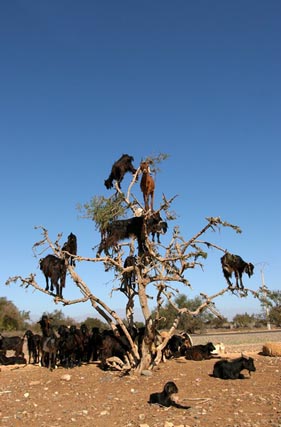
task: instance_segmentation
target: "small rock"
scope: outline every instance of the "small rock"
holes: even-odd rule
[[[141,375],[146,376],[152,376],[152,372],[148,370],[143,370],[141,373]]]
[[[31,381],[29,384],[30,386],[35,385],[39,385],[40,383],[40,381]]]
[[[62,376],[61,379],[62,380],[66,381],[70,381],[71,377],[71,376],[72,375],[66,374]]]

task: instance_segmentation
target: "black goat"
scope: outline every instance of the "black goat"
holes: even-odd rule
[[[49,291],[49,283],[48,279],[50,278],[51,282],[51,286],[50,289],[52,293],[54,290],[54,286],[56,286],[56,295],[62,298],[62,288],[65,287],[66,273],[66,268],[65,261],[59,258],[54,255],[47,255],[46,257],[40,260],[39,264],[42,271],[45,277],[46,281],[46,286],[45,290]]]
[[[209,359],[213,357],[212,353],[215,349],[215,347],[212,342],[208,342],[207,344],[201,344],[192,346],[188,348],[184,347],[181,348],[181,352],[182,352],[187,360],[201,361],[204,360]]]
[[[28,357],[28,361],[29,365],[31,363],[31,359],[33,360],[33,364],[39,363],[40,341],[41,343],[42,338],[39,334],[34,334],[31,330],[27,330],[24,335],[27,339],[27,346],[29,358]]]
[[[248,370],[249,374],[256,371],[253,358],[243,356],[238,358],[230,360],[223,359],[216,362],[213,369],[213,377],[224,379],[242,379],[246,378],[241,373],[242,370]]]
[[[102,332],[101,343],[99,350],[99,358],[101,361],[101,366],[100,364],[101,369],[106,370],[108,369],[107,359],[115,356],[122,360],[126,365],[127,361],[127,354],[130,349],[130,347],[126,337],[124,336],[118,336],[114,335],[113,331],[106,331],[106,330]]]
[[[163,355],[166,359],[169,359],[174,357],[178,357],[182,355],[182,348],[186,349],[192,346],[191,339],[186,333],[184,333],[179,335],[175,334],[171,337],[162,351]]]
[[[25,358],[24,357],[14,356],[7,357],[3,354],[0,351],[0,365],[9,365],[22,364],[26,364],[27,362]]]
[[[145,216],[133,217],[129,219],[117,220],[112,221],[108,226],[106,230],[102,233],[102,237],[101,242],[98,249],[97,258],[103,250],[108,256],[108,249],[111,247],[116,247],[119,241],[121,241],[131,237],[137,238],[138,244],[138,252],[140,256],[145,252],[146,248],[145,244],[146,230],[147,235],[151,232],[152,228],[160,233],[164,233],[167,231],[166,224],[162,219],[158,211],[146,218]]]
[[[162,392],[154,393],[150,394],[150,395],[148,403],[153,404],[157,404],[161,406],[167,407],[171,407],[171,406],[182,409],[188,409],[191,407],[187,406],[181,405],[171,398],[171,396],[177,393],[178,393],[178,388],[174,382],[170,381],[166,383]]]
[[[134,269],[129,272],[124,272],[123,275],[123,279],[121,289],[124,289],[125,291],[129,288],[131,288],[135,289],[136,281],[136,276],[135,269]],[[124,264],[124,268],[131,267],[135,267],[136,263],[136,257],[132,255],[129,255],[125,260]]]
[[[88,327],[84,322],[80,327],[81,336],[83,343],[83,352],[82,361],[84,362],[88,362],[89,360],[89,355],[91,351],[91,347],[90,343],[91,339],[91,334]]]
[[[227,252],[221,259],[222,268],[224,276],[230,288],[233,288],[230,278],[234,272],[236,280],[236,288],[243,290],[244,286],[242,280],[242,275],[244,272],[248,274],[249,278],[253,275],[254,269],[254,265],[251,263],[247,263],[238,255],[234,255]]]
[[[88,356],[87,358],[88,362],[92,361],[97,361],[99,360],[99,356],[100,350],[102,346],[102,341],[103,337],[101,332],[100,332],[98,327],[93,327],[92,330],[90,337],[88,351]]]
[[[124,177],[125,173],[130,172],[135,175],[136,170],[133,165],[132,163],[135,159],[133,157],[127,154],[123,154],[113,165],[109,177],[104,182],[105,185],[107,189],[109,189],[113,187],[113,183],[114,179],[116,181],[119,188],[121,189],[121,183]]]
[[[48,364],[49,371],[56,367],[57,355],[59,342],[59,338],[54,331],[49,318],[47,315],[42,315],[42,318],[38,322],[40,325],[42,333],[42,337],[40,345],[41,357],[40,363],[45,368]]]
[[[156,234],[157,242],[157,243],[161,244],[160,239],[160,234],[165,234],[167,232],[168,226],[167,222],[163,221],[162,224],[162,229],[160,233],[156,226],[152,226],[150,231],[152,236],[152,242],[155,242],[155,236]]]
[[[59,342],[59,350],[60,362],[63,366],[67,368],[71,368],[75,366],[80,366],[82,362],[82,358],[84,350],[83,340],[79,330],[73,324],[69,329],[66,325],[61,325],[58,329],[58,334],[60,335]]]
[[[15,352],[14,353],[15,357],[24,357],[23,348],[24,339],[18,336],[6,337],[2,336],[0,332],[0,353],[6,355],[7,350],[11,350]]]
[[[73,256],[70,256],[73,255],[77,255],[77,237],[71,232],[68,237],[67,242],[65,242],[62,248],[62,251],[65,251],[69,253],[70,255],[65,254],[65,257],[68,261],[69,259],[69,265],[76,267],[75,266],[75,260]]]

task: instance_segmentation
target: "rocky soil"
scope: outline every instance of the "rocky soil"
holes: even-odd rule
[[[252,345],[247,349],[244,344],[243,350],[254,358],[256,370],[250,377],[246,371],[244,380],[220,380],[210,376],[216,359],[198,362],[186,360],[182,358],[163,363],[148,375],[123,375],[116,371],[105,372],[100,369],[97,362],[68,370],[61,368],[51,371],[34,365],[0,366],[0,425],[8,427],[26,426],[33,427],[62,427],[66,426],[101,427],[107,426],[132,427],[281,427],[281,357],[268,357],[261,355],[259,351],[252,351]],[[191,406],[188,410],[158,407],[147,403],[150,393],[161,391],[166,381],[174,381],[179,388],[178,400],[185,405]],[[232,358],[240,356],[241,347],[227,345],[227,353],[223,356]],[[261,350],[261,346],[257,345],[257,350]]]

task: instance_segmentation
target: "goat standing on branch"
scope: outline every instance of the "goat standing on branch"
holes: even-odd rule
[[[160,233],[165,233],[167,230],[167,223],[163,221],[159,213],[160,212],[155,212],[147,218],[143,215],[139,217],[133,217],[128,219],[116,220],[110,222],[107,227],[102,233],[102,238],[96,255],[98,258],[103,250],[107,256],[108,254],[108,248],[116,248],[119,242],[132,237],[136,238],[138,243],[138,253],[140,257],[147,249],[145,243],[146,236],[145,227],[148,235],[152,229]]]
[[[73,256],[70,256],[73,255],[77,255],[77,239],[75,235],[71,232],[68,237],[67,242],[65,242],[62,248],[62,250],[68,252],[70,255],[67,254],[65,254],[65,257],[68,261],[69,259],[69,265],[75,267],[75,260]]]
[[[46,286],[45,290],[48,291],[49,289],[49,279],[50,277],[51,284],[50,289],[52,293],[56,286],[56,295],[62,298],[62,290],[65,286],[66,276],[66,269],[65,260],[59,258],[54,255],[50,254],[43,258],[39,262],[41,271],[42,271],[45,277],[46,282]]]
[[[132,271],[123,273],[123,277],[121,289],[126,291],[129,289],[127,288],[135,289],[136,283],[136,275],[135,268],[137,260],[136,261],[136,256],[132,255],[129,255],[125,260],[124,264],[124,268],[131,267],[133,267]]]
[[[104,181],[104,185],[105,185],[107,189],[109,189],[113,187],[113,181],[115,180],[119,188],[120,190],[121,188],[121,183],[124,177],[125,173],[130,172],[135,175],[136,170],[133,165],[132,163],[135,159],[133,157],[128,155],[129,154],[124,154],[113,164],[109,178]]]
[[[143,196],[145,207],[145,211],[149,211],[149,206],[152,212],[153,210],[154,197],[155,183],[153,178],[150,174],[149,167],[149,161],[145,161],[140,163],[140,171],[142,172],[142,176],[140,184],[140,187],[143,194]],[[149,205],[149,199],[150,200],[150,207]]]
[[[236,288],[243,290],[244,286],[242,280],[242,275],[244,272],[248,274],[249,278],[253,275],[254,269],[254,265],[251,263],[247,263],[238,255],[234,255],[230,253],[226,252],[224,256],[221,259],[222,268],[224,276],[230,288],[233,288],[230,278],[234,272],[236,280]]]

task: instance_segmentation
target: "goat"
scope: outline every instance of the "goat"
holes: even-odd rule
[[[161,229],[162,227],[161,233],[158,231],[156,226],[152,226],[151,228],[152,242],[155,242],[155,236],[156,234],[157,242],[157,243],[161,244],[160,239],[160,234],[165,234],[167,232],[168,226],[167,222],[163,221],[162,224]]]
[[[0,353],[6,355],[6,351],[10,350],[14,351],[14,356],[17,357],[24,357],[23,348],[24,339],[18,336],[6,337],[2,336],[1,332],[0,335]]]
[[[214,349],[211,353],[215,356],[222,354],[225,354],[226,353],[226,349],[224,343],[221,342],[214,345],[215,347],[215,351]]]
[[[103,331],[101,345],[99,349],[99,357],[101,361],[101,369],[106,370],[108,369],[107,359],[113,357],[117,357],[126,364],[128,362],[127,358],[127,354],[130,349],[126,337],[119,337],[113,334],[113,331]]]
[[[80,366],[82,362],[82,358],[84,350],[82,335],[75,325],[72,325],[69,329],[66,325],[61,325],[58,329],[58,334],[60,335],[59,344],[60,357],[60,361],[63,366],[67,368],[71,368],[75,366]]]
[[[42,337],[40,345],[41,354],[41,358],[40,362],[43,367],[46,367],[48,363],[49,370],[52,370],[56,365],[57,354],[58,350],[59,340],[52,327],[50,323],[50,319],[47,315],[43,315],[41,319],[38,322],[40,325],[42,333]]]
[[[191,407],[182,405],[176,402],[171,396],[177,393],[178,393],[178,388],[174,382],[170,381],[165,384],[165,385],[162,392],[154,393],[150,394],[149,400],[148,403],[153,404],[157,404],[161,406],[168,407],[174,407],[182,409],[188,409]]]
[[[132,288],[135,289],[136,281],[136,276],[135,269],[132,270],[127,272],[124,272],[123,275],[123,279],[121,287],[121,289],[126,291],[128,288]],[[135,267],[136,263],[136,257],[132,255],[126,257],[124,264],[124,268],[131,267]]]
[[[59,258],[54,255],[48,255],[44,258],[40,259],[39,264],[40,264],[40,268],[44,275],[46,280],[46,286],[45,290],[48,291],[49,289],[49,282],[48,280],[50,277],[51,283],[50,289],[52,293],[54,290],[54,286],[56,286],[56,295],[62,298],[62,288],[65,287],[66,272],[66,268],[65,261]]]
[[[102,345],[102,341],[103,337],[101,332],[100,332],[98,327],[93,327],[89,342],[88,355],[88,361],[89,363],[92,359],[94,361],[98,361],[99,357],[99,353]]]
[[[212,351],[216,350],[215,349],[215,347],[212,342],[208,342],[208,343],[204,345],[202,344],[192,346],[188,348],[185,346],[181,348],[181,351],[187,360],[201,361],[204,360],[212,358]]]
[[[91,336],[88,326],[84,323],[80,326],[81,337],[83,342],[83,352],[82,361],[87,362],[88,362],[88,357],[91,350],[90,344]]]
[[[266,342],[262,347],[262,354],[267,356],[276,357],[280,357],[281,355],[281,343],[277,342]]]
[[[75,267],[75,260],[73,256],[72,255],[77,255],[77,238],[72,232],[68,235],[67,242],[65,242],[62,248],[62,251],[66,251],[67,252],[71,255],[65,254],[65,257],[68,261],[69,259],[69,265]]]
[[[234,255],[230,253],[226,252],[224,256],[221,259],[222,268],[224,276],[230,288],[233,288],[230,278],[234,272],[236,280],[236,288],[243,290],[244,286],[242,280],[242,275],[244,272],[248,274],[249,278],[253,275],[254,269],[254,265],[251,263],[247,263],[238,255]]]
[[[152,242],[155,242],[155,236],[156,234],[157,243],[161,244],[160,239],[160,234],[164,234],[167,232],[168,226],[167,222],[163,221],[162,224],[161,229],[162,229],[160,233],[157,227],[152,225],[150,228],[150,232],[152,237]],[[137,208],[134,213],[137,217],[141,216],[145,213],[144,209],[140,208]]]
[[[23,364],[27,364],[27,362],[25,358],[24,357],[14,356],[7,357],[3,354],[0,351],[0,365],[8,365]]]
[[[238,358],[230,360],[225,359],[217,361],[214,366],[213,371],[213,377],[223,379],[242,379],[246,378],[241,373],[242,370],[248,370],[249,374],[256,371],[253,358],[243,356]]]
[[[113,187],[113,183],[114,179],[116,181],[119,188],[120,190],[121,188],[121,183],[124,177],[125,173],[130,172],[135,175],[136,170],[134,167],[132,163],[135,159],[133,157],[127,154],[123,154],[113,165],[109,177],[104,182],[106,188],[109,189]]]
[[[28,357],[28,362],[30,365],[31,361],[31,357],[33,360],[33,364],[35,364],[39,362],[39,358],[40,344],[42,338],[39,334],[34,334],[31,330],[27,330],[24,335],[27,339],[27,346],[29,358]]]
[[[140,163],[140,171],[142,172],[142,176],[140,184],[140,187],[143,194],[143,197],[145,206],[145,210],[146,212],[149,208],[149,200],[150,202],[150,208],[152,212],[153,210],[154,196],[155,187],[155,183],[153,178],[150,174],[149,169],[149,162],[145,161]]]
[[[121,241],[131,237],[137,238],[138,244],[138,252],[140,256],[146,251],[145,240],[146,236],[151,232],[152,226],[159,232],[165,233],[167,229],[165,225],[166,224],[162,219],[159,212],[155,212],[147,218],[143,215],[138,217],[134,217],[127,219],[119,220],[115,220],[110,223],[106,229],[102,234],[102,238],[96,256],[99,257],[102,251],[105,251],[106,255],[108,255],[108,249],[111,247],[116,247],[119,241]]]
[[[182,355],[182,348],[187,348],[192,346],[191,338],[185,333],[179,335],[175,334],[171,337],[162,351],[163,355],[163,358],[169,359],[174,357],[178,357]]]
[[[41,346],[42,355],[41,362],[42,366],[46,367],[47,365],[47,357],[48,359],[48,366],[49,370],[51,370],[56,367],[57,354],[58,350],[58,338],[55,334],[54,332],[48,337],[43,337],[42,340],[42,348]]]

